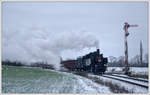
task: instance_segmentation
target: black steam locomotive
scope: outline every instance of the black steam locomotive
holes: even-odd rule
[[[99,49],[96,50],[98,51],[92,52],[84,56],[80,57],[77,58],[77,60],[76,67],[75,67],[77,71],[83,71],[90,72],[96,74],[102,74],[106,71],[107,67],[108,60],[107,57],[103,57],[103,54],[100,54]]]

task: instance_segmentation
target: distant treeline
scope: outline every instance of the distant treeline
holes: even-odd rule
[[[108,63],[108,66],[111,67],[124,67],[125,66],[124,62],[122,63],[116,62],[112,62],[114,63]],[[148,63],[144,63],[140,64],[136,63],[129,63],[129,66],[132,67],[148,67]]]
[[[4,60],[6,61],[2,61],[2,65],[15,66],[21,66],[34,67],[40,67],[44,69],[54,69],[54,66],[50,64],[48,64],[45,62],[38,62],[30,63],[30,65],[28,65],[18,61],[14,61]]]
[[[141,64],[140,60],[140,56],[138,55],[137,55],[128,61],[129,66],[132,67],[148,67],[148,54],[145,54],[144,59]],[[124,67],[125,66],[124,61],[125,60],[124,56],[117,57],[111,56],[109,56],[109,61],[108,66],[111,67]]]
[[[5,60],[7,61],[2,61],[2,65],[17,66],[25,66],[25,65],[18,61],[13,61]]]
[[[54,69],[54,66],[53,65],[42,62],[34,62],[36,63],[30,63],[32,64],[29,66],[33,67],[40,67],[44,69]]]

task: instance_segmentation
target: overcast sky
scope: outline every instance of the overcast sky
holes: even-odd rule
[[[38,58],[42,58],[36,56],[42,53],[44,54],[41,56],[47,56],[47,53],[43,53],[44,51],[38,50],[38,48],[32,48],[32,44],[28,43],[36,43],[37,47],[42,46],[45,41],[38,40],[33,40],[33,35],[38,36],[35,34],[44,35],[42,39],[48,39],[48,43],[57,43],[58,41],[52,39],[58,36],[63,38],[59,42],[64,42],[71,39],[67,36],[68,39],[62,40],[66,37],[58,34],[61,33],[65,33],[68,35],[74,36],[74,33],[78,33],[75,39],[70,41],[74,44],[78,38],[79,34],[81,37],[87,34],[85,33],[91,33],[87,36],[84,36],[85,40],[93,40],[88,38],[90,34],[93,37],[90,37],[99,41],[99,47],[101,52],[106,56],[113,56],[117,57],[120,56],[124,56],[124,29],[123,31],[124,22],[128,22],[130,24],[138,24],[140,27],[129,28],[130,35],[128,36],[129,58],[139,54],[140,44],[140,40],[142,41],[143,45],[144,54],[148,52],[148,3],[144,2],[3,2],[2,5],[2,46],[3,44],[2,51],[2,59],[14,59],[19,56],[23,57],[27,57],[27,51]],[[78,56],[83,55],[90,52],[95,50],[96,48],[87,49],[79,50],[80,51],[69,49],[74,47],[73,45],[68,49],[64,49],[56,53],[65,59],[68,58],[75,58]],[[26,53],[22,51],[20,47],[26,48]],[[51,47],[52,44],[44,45],[44,50],[46,46]],[[29,60],[28,57],[23,60]],[[63,43],[63,47],[67,47]],[[59,44],[55,46],[61,47]],[[87,43],[90,43],[90,41],[87,41]],[[35,51],[32,54],[31,51]],[[90,44],[85,44],[88,46]],[[53,33],[53,36],[50,34]],[[59,49],[55,50],[55,52]],[[70,33],[72,34],[67,34]]]

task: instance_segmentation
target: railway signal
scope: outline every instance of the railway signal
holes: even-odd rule
[[[128,47],[127,38],[129,35],[128,28],[133,27],[138,27],[138,25],[131,25],[126,22],[124,23],[125,25],[124,24],[125,35],[124,33],[125,39],[125,74],[129,74],[129,70],[128,59]]]

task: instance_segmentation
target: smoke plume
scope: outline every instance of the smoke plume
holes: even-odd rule
[[[67,50],[77,50],[75,51],[81,50],[84,48],[89,48],[94,47],[99,48],[99,42],[96,38],[95,35],[90,32],[81,31],[67,32],[59,31],[61,32],[46,31],[42,29],[36,28],[32,28],[25,30],[21,30],[13,32],[8,31],[4,31],[2,35],[2,59],[4,60],[8,59],[12,61],[18,60],[19,61],[26,63],[41,61],[48,62],[46,63],[51,64],[57,69],[61,68],[60,67],[60,57],[59,57],[62,51]]]

